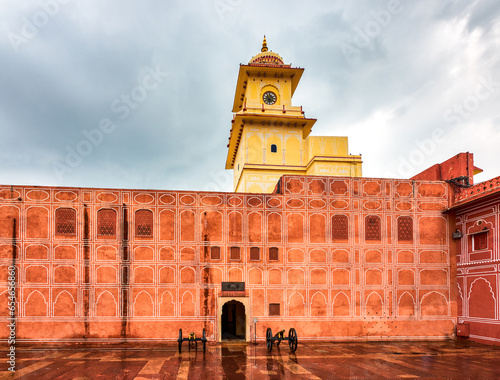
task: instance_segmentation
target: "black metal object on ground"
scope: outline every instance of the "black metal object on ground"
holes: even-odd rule
[[[285,330],[282,330],[273,337],[271,328],[267,328],[266,333],[266,345],[269,352],[271,352],[274,344],[276,341],[276,346],[279,348],[281,341],[288,341],[290,350],[293,352],[295,352],[297,348],[298,342],[296,330],[294,328],[290,328],[289,332],[288,337],[284,337]]]
[[[207,341],[206,336],[205,329],[203,329],[202,336],[202,338],[196,338],[192,332],[187,338],[183,338],[182,335],[182,329],[179,329],[178,347],[179,353],[181,353],[182,347],[182,342],[187,341],[189,350],[191,350],[192,345],[197,351],[197,342],[202,342],[203,344],[203,351],[205,354],[206,350],[206,343]]]

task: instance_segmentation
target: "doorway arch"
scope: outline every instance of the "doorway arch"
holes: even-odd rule
[[[234,300],[224,303],[222,308],[221,323],[221,339],[226,340],[246,340],[246,317],[245,306],[241,302]]]
[[[250,310],[248,297],[232,297],[230,298],[220,297],[218,304],[218,335],[218,341],[229,339],[242,339],[249,342],[250,336]]]

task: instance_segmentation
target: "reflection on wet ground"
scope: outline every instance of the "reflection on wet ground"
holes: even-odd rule
[[[197,350],[177,352],[177,343],[151,346],[127,344],[85,347],[79,346],[43,346],[37,345],[16,347],[16,371],[14,375],[7,371],[8,366],[4,358],[0,363],[0,379],[130,379],[366,379],[391,378],[500,379],[500,347],[488,346],[465,341],[447,341],[443,342],[384,342],[364,343],[300,342],[296,353],[292,354],[287,346],[275,347],[270,354],[262,341],[258,344],[236,343],[209,344],[205,355],[200,345]]]

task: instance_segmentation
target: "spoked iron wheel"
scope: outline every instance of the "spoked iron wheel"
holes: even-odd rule
[[[296,330],[293,328],[292,327],[289,331],[289,337],[288,335],[289,341],[289,346],[291,351],[294,352],[296,351],[298,342]]]
[[[182,329],[179,329],[178,347],[179,354],[180,352],[181,354],[182,344]]]
[[[272,350],[273,343],[272,338],[272,332],[271,328],[267,328],[266,333],[266,345],[269,352],[273,351]]]
[[[204,328],[203,330],[202,337],[203,347],[203,351],[205,354],[206,350],[206,333]]]

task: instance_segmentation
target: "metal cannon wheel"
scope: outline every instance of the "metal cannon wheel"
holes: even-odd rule
[[[273,337],[271,328],[267,328],[266,333],[266,345],[269,352],[273,351],[272,350],[273,343],[272,338]]]
[[[202,337],[203,347],[203,351],[205,354],[206,350],[206,333],[204,328],[203,330]]]
[[[180,352],[181,354],[182,346],[182,329],[179,329],[178,347],[179,354]]]
[[[294,352],[296,351],[298,342],[296,330],[294,328],[290,328],[289,333],[288,339],[289,341],[289,346],[291,351]]]

